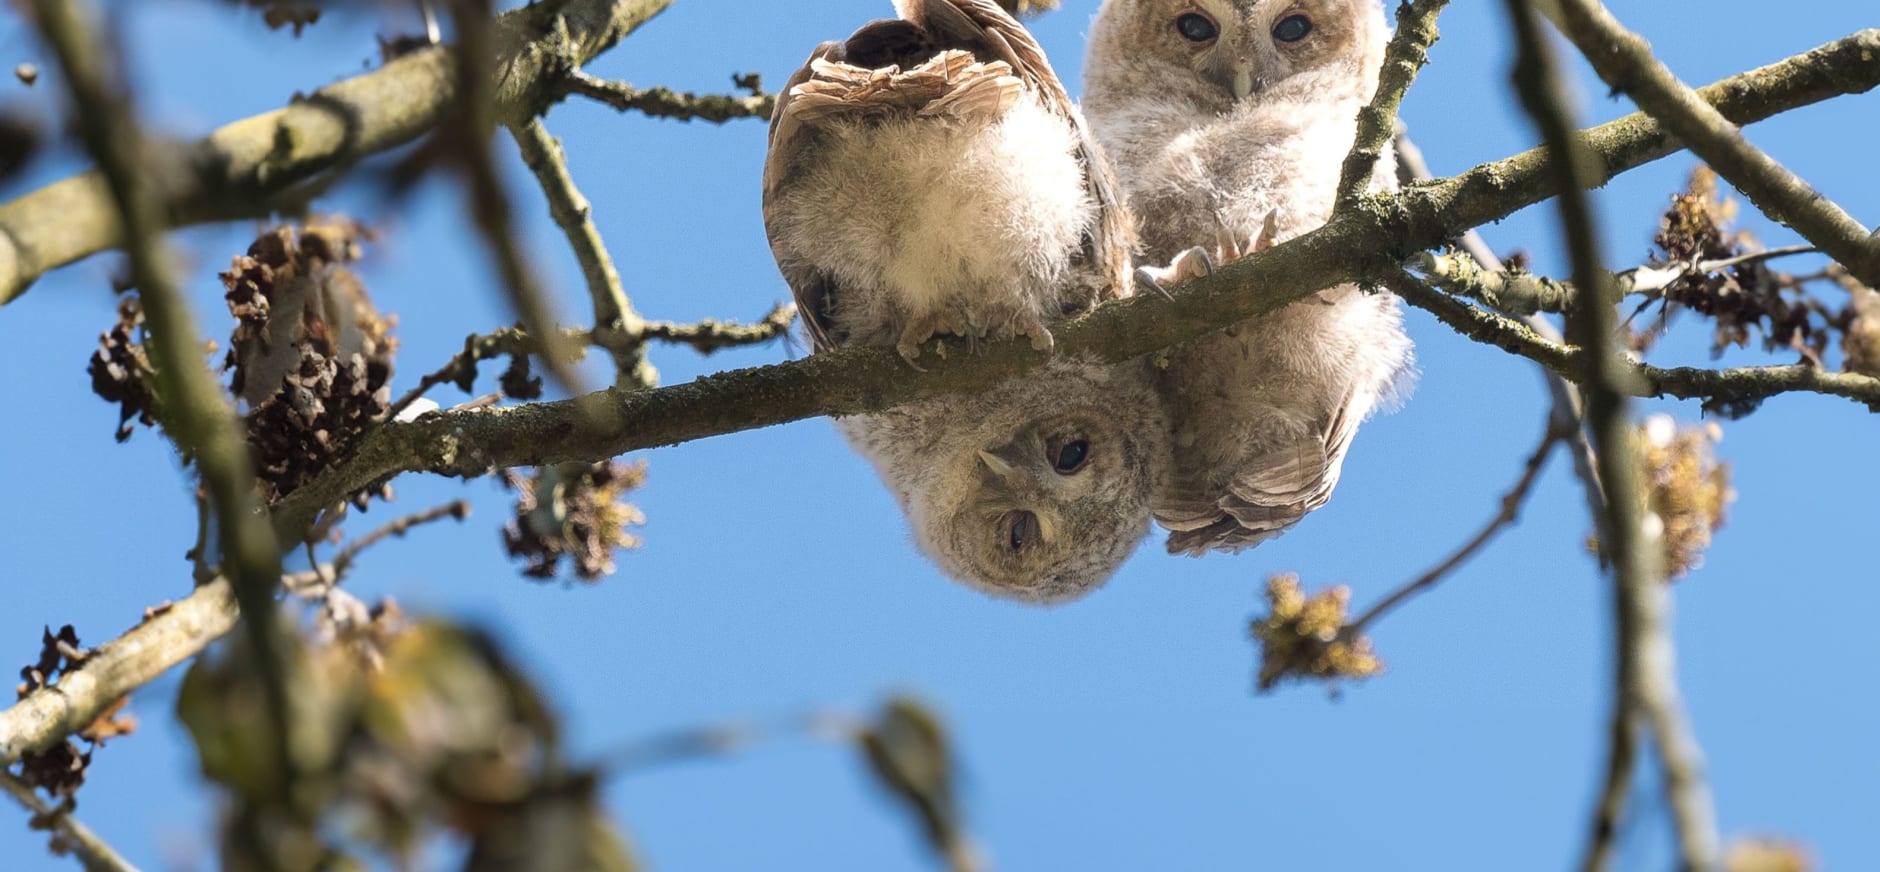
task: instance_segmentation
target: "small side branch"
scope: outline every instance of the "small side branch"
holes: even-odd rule
[[[1629,96],[1766,214],[1792,228],[1849,269],[1852,274],[1870,286],[1880,285],[1880,239],[1836,204],[1765,153],[1750,144],[1736,125],[1682,82],[1652,54],[1646,41],[1620,24],[1598,0],[1559,0],[1549,8],[1558,27],[1589,61],[1605,83]]]
[[[584,275],[592,301],[596,331],[615,330],[634,335],[643,328],[642,320],[634,309],[608,251],[591,216],[591,205],[575,184],[559,141],[550,135],[538,117],[508,127],[520,149],[524,161],[544,191],[551,216],[567,238]],[[616,366],[616,385],[624,388],[656,386],[657,374],[646,359],[643,343],[610,347]]]
[[[69,848],[88,872],[137,872],[137,868],[91,830],[75,818],[70,807],[52,805],[39,796],[35,789],[7,771],[0,770],[0,787],[33,814],[33,828],[48,829],[55,833],[63,844]]]
[[[748,94],[697,94],[689,92],[676,92],[666,87],[637,88],[629,84],[601,79],[576,68],[566,75],[560,85],[563,95],[577,95],[603,103],[621,112],[636,111],[651,117],[686,121],[699,120],[721,124],[734,119],[768,119],[774,111],[776,96],[762,92],[761,83],[755,73],[732,77],[735,84]]]
[[[1449,0],[1414,0],[1399,6],[1396,30],[1386,48],[1378,85],[1372,101],[1359,112],[1356,139],[1342,166],[1336,201],[1341,209],[1357,201],[1368,186],[1378,163],[1395,130],[1399,105],[1421,69],[1428,62],[1427,49],[1439,39],[1436,19]]]
[[[349,542],[338,551],[331,562],[331,578],[335,580],[343,578],[361,553],[388,538],[405,536],[413,528],[447,518],[462,520],[467,517],[472,506],[467,500],[456,500],[451,502],[398,518]]]
[[[689,324],[665,321],[643,322],[637,337],[623,332],[595,331],[592,340],[596,345],[609,348],[624,344],[642,344],[650,340],[688,346],[700,354],[707,355],[726,348],[761,344],[785,337],[796,316],[795,304],[784,303],[777,306],[758,323],[746,324],[708,319]]]
[[[1362,635],[1369,625],[1409,600],[1435,586],[1461,565],[1475,556],[1503,530],[1517,521],[1523,506],[1554,448],[1567,437],[1571,424],[1551,414],[1540,442],[1530,454],[1517,481],[1501,498],[1497,512],[1481,530],[1458,550],[1423,574],[1392,592],[1342,629],[1340,635],[1352,640]]]

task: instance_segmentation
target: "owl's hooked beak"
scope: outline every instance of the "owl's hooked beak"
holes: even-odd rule
[[[1236,69],[1232,84],[1232,92],[1236,100],[1245,99],[1254,91],[1254,79],[1251,69],[1244,67]]]
[[[992,452],[982,449],[977,452],[978,456],[987,468],[998,477],[1003,479],[1010,478],[1015,471],[1009,463]]]
[[[1021,470],[1025,463],[1023,448],[1019,443],[1013,443],[991,450],[980,449],[977,453],[983,465],[997,478],[1011,485],[1021,475]]]

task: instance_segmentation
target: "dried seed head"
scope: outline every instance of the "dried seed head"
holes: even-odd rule
[[[1346,624],[1351,591],[1341,584],[1306,597],[1295,574],[1280,574],[1269,577],[1266,594],[1270,608],[1269,614],[1252,622],[1251,632],[1261,649],[1261,663],[1258,675],[1258,689],[1268,691],[1285,678],[1330,680],[1367,678],[1382,671],[1384,663],[1373,653],[1370,639],[1349,633]]]
[[[541,468],[532,480],[512,472],[506,481],[518,494],[514,518],[506,525],[503,536],[507,552],[528,562],[522,573],[530,578],[547,579],[555,577],[560,558],[565,555],[572,561],[577,578],[592,582],[615,571],[614,552],[639,547],[641,541],[626,528],[644,523],[644,513],[623,498],[645,481],[645,464],[629,465],[608,461],[596,465],[572,464]]]

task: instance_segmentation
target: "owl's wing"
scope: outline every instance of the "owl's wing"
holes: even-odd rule
[[[1244,457],[1224,488],[1197,483],[1179,483],[1154,506],[1155,520],[1170,531],[1166,544],[1169,553],[1200,556],[1212,550],[1236,553],[1275,537],[1329,501],[1340,476],[1343,462],[1359,421],[1349,401],[1339,404],[1318,433]]]

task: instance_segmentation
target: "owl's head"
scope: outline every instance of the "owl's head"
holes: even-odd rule
[[[960,396],[941,413],[915,412],[929,423],[919,440],[907,439],[913,428],[857,439],[865,453],[887,452],[891,462],[877,464],[903,501],[919,548],[948,574],[993,595],[1033,603],[1056,603],[1078,598],[1105,582],[1149,532],[1149,499],[1167,468],[1166,423],[1144,364],[1109,367],[1055,361],[984,394]]]
[[[1088,68],[1091,89],[1132,91],[1145,87],[1167,89],[1216,111],[1225,111],[1242,102],[1295,98],[1323,101],[1345,97],[1367,100],[1374,89],[1388,32],[1379,0],[1106,0],[1092,27]]]

